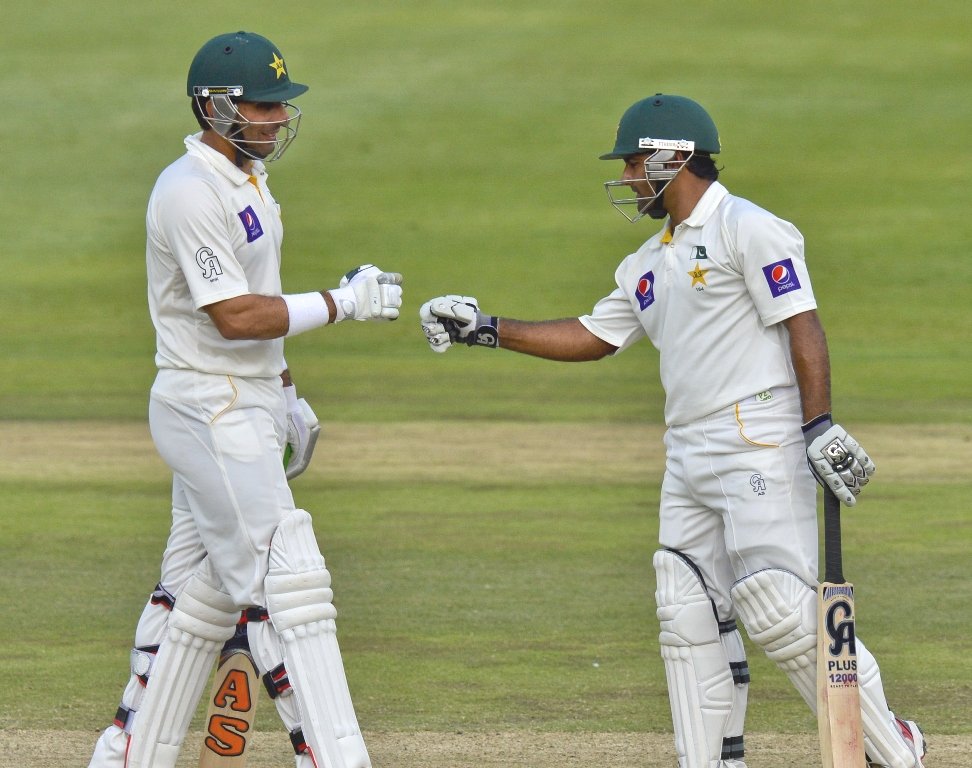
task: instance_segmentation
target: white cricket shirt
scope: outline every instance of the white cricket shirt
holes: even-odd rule
[[[689,217],[670,233],[669,224],[621,263],[615,274],[617,289],[597,303],[590,314],[578,318],[592,333],[622,350],[646,335],[660,352],[660,375],[666,395],[665,418],[668,425],[686,424],[770,388],[796,384],[784,319],[816,307],[804,256],[803,239],[796,227],[744,199],[730,195],[723,185],[715,181],[706,191]]]
[[[280,257],[283,232],[279,207],[268,190],[264,165],[254,160],[252,176],[236,167],[226,157],[201,142],[199,133],[184,140],[188,152],[161,172],[148,203],[146,254],[149,310],[157,335],[156,365],[160,368],[191,369],[203,372],[252,377],[278,376],[284,368],[282,340],[228,340],[222,337],[203,307],[215,302],[247,294],[281,295]]]

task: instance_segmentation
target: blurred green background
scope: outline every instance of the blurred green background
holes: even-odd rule
[[[477,296],[486,311],[529,319],[577,316],[612,289],[614,267],[655,231],[652,222],[629,225],[610,207],[601,183],[620,175],[620,164],[599,161],[626,106],[657,91],[688,95],[704,104],[720,127],[724,183],[800,227],[832,352],[835,411],[844,424],[895,424],[907,444],[910,426],[972,423],[969,199],[972,7],[966,2],[686,2],[671,7],[624,1],[302,2],[272,5],[103,2],[91,5],[56,0],[6,8],[0,92],[7,111],[0,208],[0,353],[0,425],[17,421],[144,422],[155,351],[144,286],[144,209],[156,175],[183,152],[182,138],[196,129],[184,90],[188,61],[206,38],[238,28],[259,31],[280,46],[293,79],[308,84],[299,136],[269,179],[285,217],[284,286],[289,293],[332,287],[348,268],[366,261],[406,275],[404,319],[391,325],[354,324],[306,334],[288,342],[288,359],[300,389],[325,422],[423,422],[443,419],[484,422],[659,424],[663,413],[656,358],[646,343],[609,362],[567,366],[482,349],[431,355],[416,321],[420,303],[446,291]],[[483,478],[431,450],[426,462],[442,462],[442,482],[307,480],[299,489],[341,578],[342,640],[361,718],[367,728],[521,727],[616,730],[669,728],[652,608],[650,563],[660,463],[639,475],[588,480],[543,475],[530,482]],[[0,727],[102,726],[118,701],[134,619],[154,581],[167,523],[165,472],[79,480],[6,478],[0,515],[5,696]],[[899,696],[930,710],[933,728],[968,733],[970,712],[967,475],[922,483],[882,478],[874,494],[881,508],[847,538],[860,599],[875,607],[861,622]],[[768,678],[756,694],[755,728],[812,729],[813,723],[783,679],[757,657],[753,666]],[[915,612],[933,608],[920,638],[908,630]]]
[[[6,374],[0,381],[0,418],[143,418],[154,344],[144,299],[144,206],[157,173],[182,153],[182,137],[196,128],[184,92],[185,71],[200,42],[223,30],[258,29],[280,45],[294,79],[309,84],[298,140],[271,170],[271,186],[286,215],[285,291],[330,288],[349,267],[369,261],[406,274],[405,318],[392,328],[341,328],[292,339],[288,355],[300,386],[347,418],[527,417],[543,420],[662,418],[655,357],[647,347],[597,366],[561,366],[504,355],[428,356],[415,319],[420,303],[445,291],[476,295],[487,311],[531,319],[582,314],[613,286],[613,268],[653,232],[651,221],[631,226],[610,208],[601,183],[620,174],[620,164],[596,159],[612,144],[617,118],[630,103],[658,91],[689,95],[706,106],[720,127],[725,184],[800,226],[833,353],[836,408],[844,421],[972,421],[968,382],[972,221],[968,214],[970,48],[965,39],[972,13],[965,1],[841,3],[690,2],[659,10],[640,2],[304,2],[263,9],[226,3],[24,3],[8,9],[0,89],[16,130],[3,153],[1,339]],[[432,376],[437,392],[462,392],[463,397],[428,396]]]

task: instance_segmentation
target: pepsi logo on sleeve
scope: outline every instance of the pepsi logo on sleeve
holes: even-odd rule
[[[262,226],[256,214],[251,206],[247,206],[244,210],[238,213],[238,215],[245,229],[248,243],[252,242],[264,234]]]
[[[638,281],[635,292],[635,297],[639,304],[641,310],[644,310],[654,302],[655,298],[653,289],[654,287],[654,278],[653,271],[649,271],[641,276]]]
[[[762,270],[771,293],[774,298],[802,288],[790,257],[763,267]]]

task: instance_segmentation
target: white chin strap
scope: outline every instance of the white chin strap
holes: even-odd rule
[[[206,117],[206,121],[212,129],[228,140],[244,155],[252,159],[270,162],[280,158],[297,135],[301,113],[300,109],[289,102],[283,102],[288,114],[288,119],[284,122],[255,122],[244,117],[230,96],[220,94],[209,96],[213,104],[214,117]],[[264,125],[280,125],[276,139],[268,141],[243,141],[242,134],[245,127]],[[201,112],[205,117],[206,113],[202,108]]]

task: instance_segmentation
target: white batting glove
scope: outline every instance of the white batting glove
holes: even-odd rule
[[[830,489],[846,506],[854,506],[856,498],[876,470],[876,466],[857,441],[841,426],[833,423],[829,413],[825,413],[803,425],[809,465],[818,482],[826,489]]]
[[[438,352],[446,351],[452,343],[461,342],[471,346],[479,345],[496,348],[499,340],[496,317],[486,315],[480,312],[477,300],[473,297],[454,295],[447,295],[427,301],[420,309],[420,317],[423,329],[432,349]]]
[[[334,322],[350,319],[363,321],[370,320],[393,320],[398,318],[402,302],[402,274],[386,272],[371,264],[363,264],[349,271],[341,280],[338,288],[329,291],[336,307],[336,317]]]
[[[302,473],[309,465],[320,431],[319,420],[305,399],[297,398],[295,385],[283,386],[287,406],[288,436],[284,456],[284,463],[287,478],[291,479]]]
[[[452,344],[450,335],[438,317],[432,314],[431,309],[431,302],[427,302],[420,307],[419,313],[422,327],[432,351],[442,353],[448,350]]]

